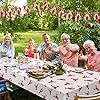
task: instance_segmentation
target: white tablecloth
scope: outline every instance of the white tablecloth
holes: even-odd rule
[[[87,71],[87,70],[80,73],[74,72],[73,69],[75,68],[71,67],[67,67],[67,71],[69,71],[65,74],[58,76],[54,74],[47,77],[43,79],[39,80],[36,79],[28,76],[25,70],[21,70],[15,67],[7,67],[6,69],[2,63],[0,66],[0,76],[19,86],[30,92],[35,94],[47,100],[73,100],[74,97],[76,93],[83,94],[87,95],[92,94],[99,92],[100,92],[100,73],[89,71]]]

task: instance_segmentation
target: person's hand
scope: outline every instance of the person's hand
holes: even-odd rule
[[[45,52],[47,55],[50,50],[50,48],[48,47],[46,49],[45,47]]]
[[[28,49],[26,47],[25,51],[25,55],[28,55]]]
[[[37,53],[38,51],[35,47],[33,50],[34,53]]]
[[[78,59],[81,60],[87,61],[87,57],[88,59],[87,55],[85,55],[79,54]]]
[[[5,55],[6,55],[6,51],[1,51],[0,54]]]
[[[80,53],[78,56],[79,61],[80,60],[82,60],[82,55]]]
[[[84,59],[83,58],[83,56],[84,56],[82,51],[81,50],[78,58],[80,60]]]
[[[70,45],[66,46],[66,50],[69,51],[70,51],[70,46],[68,46]]]
[[[46,52],[51,51],[52,51],[52,45],[50,43],[45,49]]]

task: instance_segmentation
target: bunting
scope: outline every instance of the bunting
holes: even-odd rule
[[[16,8],[16,12],[15,12],[17,16],[19,16],[20,18],[21,14],[21,7],[17,7],[19,8]]]
[[[2,19],[5,15],[5,13],[3,9],[1,7],[0,12],[0,19]]]
[[[71,21],[69,20],[73,19],[76,21],[74,22],[79,22],[82,18],[87,22],[89,22],[92,16],[92,18],[93,18],[95,22],[100,22],[100,13],[96,12],[94,13],[93,11],[93,14],[88,13],[82,14],[81,12],[77,12],[63,9],[62,8],[58,8],[54,6],[50,5],[50,3],[49,2],[45,2],[41,7],[38,3],[33,3],[33,9],[29,9],[31,8],[28,6],[24,6],[23,9],[19,7],[14,9],[10,8],[7,9],[6,13],[8,18],[10,18],[10,19],[14,16],[19,16],[19,18],[22,14],[20,13],[24,12],[25,15],[28,16],[30,15],[31,10],[34,10],[36,13],[41,14],[40,12],[44,12],[49,9],[51,17],[52,16],[58,15],[58,17],[62,19],[66,18],[67,21]],[[5,12],[1,7],[0,9],[0,19],[1,19],[5,16]]]

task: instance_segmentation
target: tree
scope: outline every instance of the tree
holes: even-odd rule
[[[5,14],[2,20],[2,30],[4,33],[5,36],[7,34],[9,30],[8,31],[9,28],[7,26],[7,12],[9,5],[11,7],[15,7],[10,3],[17,1],[15,0],[3,0],[5,1],[1,0],[2,5],[1,6],[4,10]],[[9,19],[9,22],[12,23],[11,19]]]

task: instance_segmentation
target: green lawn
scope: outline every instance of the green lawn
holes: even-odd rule
[[[21,32],[14,33],[21,36],[19,37],[22,39],[16,39],[18,40],[14,41],[14,43],[16,54],[17,56],[18,52],[19,52],[23,53],[25,48],[26,48],[28,41],[30,38],[33,38],[37,47],[39,46],[39,45],[42,41],[42,34],[45,33],[50,33],[48,34],[53,35],[57,34],[57,30],[52,30],[54,31],[35,31]]]

